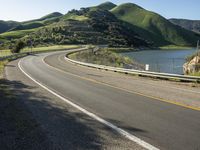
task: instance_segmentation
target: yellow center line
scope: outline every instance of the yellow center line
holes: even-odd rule
[[[133,91],[126,89],[114,86],[104,82],[99,81],[85,77],[74,74],[63,70],[55,67],[49,64],[44,60],[46,58],[43,58],[43,61],[46,65],[58,71],[72,76],[85,80],[98,84],[104,85],[110,87],[120,90],[133,94],[135,94],[149,98],[160,101],[175,105],[180,106],[185,108],[190,109],[197,111],[200,111],[200,107],[197,107],[186,105],[182,103],[173,101],[174,100],[166,100],[166,99],[153,96],[147,95],[137,91]]]

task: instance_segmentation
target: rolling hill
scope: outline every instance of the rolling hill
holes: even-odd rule
[[[137,47],[144,46],[149,47],[148,42],[132,30],[125,26],[123,22],[117,19],[113,14],[106,10],[97,8],[95,9],[83,8],[80,10],[73,10],[68,12],[67,14],[60,18],[60,21],[47,26],[43,27],[36,31],[23,38],[26,41],[31,38],[36,45],[49,44],[106,44],[110,46],[123,47]]]
[[[64,15],[56,12],[37,19],[19,23],[7,31],[10,31],[0,34],[0,41],[4,47],[8,47],[9,43],[14,42],[20,38],[26,41],[33,40],[35,45],[58,44],[108,44],[109,46],[120,47],[156,47],[169,45],[186,46],[191,46],[195,45],[197,40],[200,39],[199,34],[185,29],[179,26],[175,25],[168,20],[156,13],[146,10],[139,6],[132,3],[126,3],[118,6],[110,2],[106,2],[96,6],[92,7],[82,8],[78,10],[73,9]]]
[[[113,3],[108,1],[106,2],[105,2],[97,6],[96,7],[100,9],[109,10],[110,10],[117,6],[118,5],[116,5]]]
[[[127,3],[114,7],[111,11],[117,18],[130,24],[134,26],[134,28],[139,29],[138,32],[148,39],[153,41],[155,45],[160,46],[174,44],[172,45],[190,46],[195,45],[196,41],[200,38],[200,36],[196,34],[195,33],[184,29],[178,26],[173,24],[169,21],[160,15],[150,11],[146,10],[143,8],[137,5],[131,3]]]
[[[24,24],[35,22],[39,22],[44,21],[42,22],[49,20],[61,17],[62,16],[64,15],[58,12],[54,12],[52,13],[51,13],[42,17],[38,19],[31,20],[23,22],[21,23]]]
[[[55,13],[52,13],[38,19],[27,21],[21,23],[17,26],[16,27],[11,29],[10,31],[23,30],[25,30],[37,28],[47,25],[52,24],[50,23],[58,22],[60,17],[63,16],[62,14],[58,12],[53,12]]]
[[[169,19],[169,21],[186,29],[189,30],[199,33],[200,33],[200,20],[194,20],[180,19]]]
[[[19,25],[20,23],[19,22],[11,21],[4,21],[0,20],[0,33],[2,33],[8,31],[13,28]]]

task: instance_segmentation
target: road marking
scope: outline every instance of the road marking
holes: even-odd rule
[[[171,104],[182,107],[189,109],[195,110],[196,111],[200,111],[200,108],[198,107],[191,106],[183,104],[179,102],[176,102],[172,100],[167,100],[163,98],[156,97],[144,94],[140,92],[135,91],[131,91],[127,89],[125,89],[111,85],[104,82],[102,82],[92,79],[85,77],[80,76],[69,72],[64,71],[58,68],[52,66],[48,64],[44,61],[45,57],[42,59],[43,63],[44,63],[48,66],[58,71],[72,76],[77,77],[81,79],[82,79],[93,82],[94,83],[103,85],[107,86],[120,90],[133,94],[135,94],[149,98],[159,101],[164,102],[170,104]]]
[[[105,120],[90,112],[74,103],[60,95],[50,89],[46,86],[41,83],[32,77],[27,73],[24,71],[21,65],[21,61],[24,59],[22,59],[18,62],[18,66],[23,73],[30,79],[43,88],[52,94],[64,101],[70,105],[81,111],[86,114],[92,118],[109,127],[116,131],[121,135],[132,141],[149,150],[159,150],[159,149],[148,143],[135,136],[124,130]]]
[[[185,89],[176,87],[166,86],[161,85],[157,85],[153,83],[147,83],[144,81],[140,81],[140,83],[144,83],[149,85],[153,87],[158,86],[166,88],[171,88],[183,91],[194,93],[200,94],[200,92],[198,91],[194,91],[189,89]],[[65,59],[67,58],[64,58],[65,60],[66,61],[70,63],[70,64],[77,65],[83,68],[87,68],[91,70],[92,70],[96,69],[94,68],[86,66],[79,64],[74,63],[67,60]],[[61,63],[63,63],[63,61],[61,59],[62,56],[59,56],[58,58]],[[103,69],[98,69],[96,68],[97,70],[101,70]],[[115,73],[117,72],[112,72],[114,73]],[[109,71],[111,72],[113,71]]]

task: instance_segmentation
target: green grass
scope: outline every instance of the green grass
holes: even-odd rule
[[[11,55],[11,54],[10,50],[0,50],[0,57],[7,56]]]
[[[110,2],[105,2],[95,7],[106,10],[110,10],[114,8],[115,6],[116,8],[116,5]]]
[[[158,49],[167,50],[165,49],[170,50],[178,50],[189,49],[187,50],[192,49],[195,47],[183,46],[171,45],[167,45],[165,46],[158,47],[160,48]]]
[[[58,18],[62,16],[62,14],[58,12],[53,12],[55,13],[51,13],[38,19],[27,21],[26,21],[21,24],[31,23],[36,22],[44,23],[42,22],[53,19]]]
[[[0,38],[7,39],[15,39],[24,37],[24,36],[33,32],[37,30],[39,28],[35,29],[23,30],[13,31],[7,32],[0,34]]]
[[[192,32],[184,29],[180,27],[176,26],[163,17],[155,13],[146,10],[134,4],[130,3],[126,3],[118,6],[111,10],[112,13],[118,18],[132,25],[137,30],[138,28],[138,33],[142,35],[148,39],[148,40],[152,40],[157,46],[167,45],[171,44],[175,45],[186,46],[195,45],[196,42],[199,37],[198,37]]]
[[[48,51],[51,50],[49,51],[53,50],[51,51],[60,50],[70,49],[71,47],[71,49],[80,47],[81,46],[73,45],[53,45],[55,46],[42,47],[38,47],[31,49],[34,51]],[[21,51],[23,52],[29,52],[30,50],[30,48],[26,48]]]
[[[73,45],[54,45],[56,46],[43,47],[39,47],[31,49],[35,52],[43,51],[47,51],[51,50],[50,51],[62,50],[69,49],[78,48],[81,46]],[[2,78],[3,70],[4,70],[4,66],[10,61],[17,58],[16,56],[12,56],[14,57],[4,60],[0,61],[0,79]],[[0,57],[5,56],[9,56],[13,54],[9,51],[11,50],[0,50]],[[28,48],[26,48],[21,51],[23,52],[30,52],[30,49]],[[22,55],[21,56],[21,57],[26,56],[26,54]]]
[[[189,75],[194,76],[199,76],[200,78],[200,72],[196,72],[196,73],[189,74]]]
[[[78,48],[81,46],[73,45],[53,45],[55,46],[41,47],[36,47],[32,49],[33,53],[34,52],[45,51],[51,51],[62,50],[69,49]],[[4,56],[8,56],[13,54],[9,51],[11,50],[0,50],[0,57]],[[26,47],[27,48],[25,48],[20,52],[29,52],[32,50],[31,49]]]
[[[3,74],[4,68],[8,61],[6,60],[2,61],[0,61],[0,80],[3,76]]]
[[[71,54],[70,56],[69,54],[69,58],[80,61],[84,62],[97,64],[102,65],[118,67],[124,67],[125,64],[133,64],[133,60],[127,57],[122,56],[116,53],[110,51],[106,49],[101,49],[94,54],[91,50],[83,51]]]
[[[83,21],[88,20],[88,17],[84,16],[80,16],[73,14],[67,14],[61,18],[64,20],[70,20],[70,19],[79,21]]]
[[[108,50],[116,53],[130,52],[136,51],[138,49],[130,48],[107,48]]]
[[[37,21],[39,22],[35,21],[37,22],[32,22],[23,24],[16,27],[17,28],[12,29],[12,31],[23,30],[28,30],[38,28],[44,26],[45,26],[44,23]]]

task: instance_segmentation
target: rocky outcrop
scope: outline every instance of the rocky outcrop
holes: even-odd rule
[[[200,56],[195,56],[194,58],[183,65],[183,68],[184,74],[192,74],[198,72],[200,72]]]

